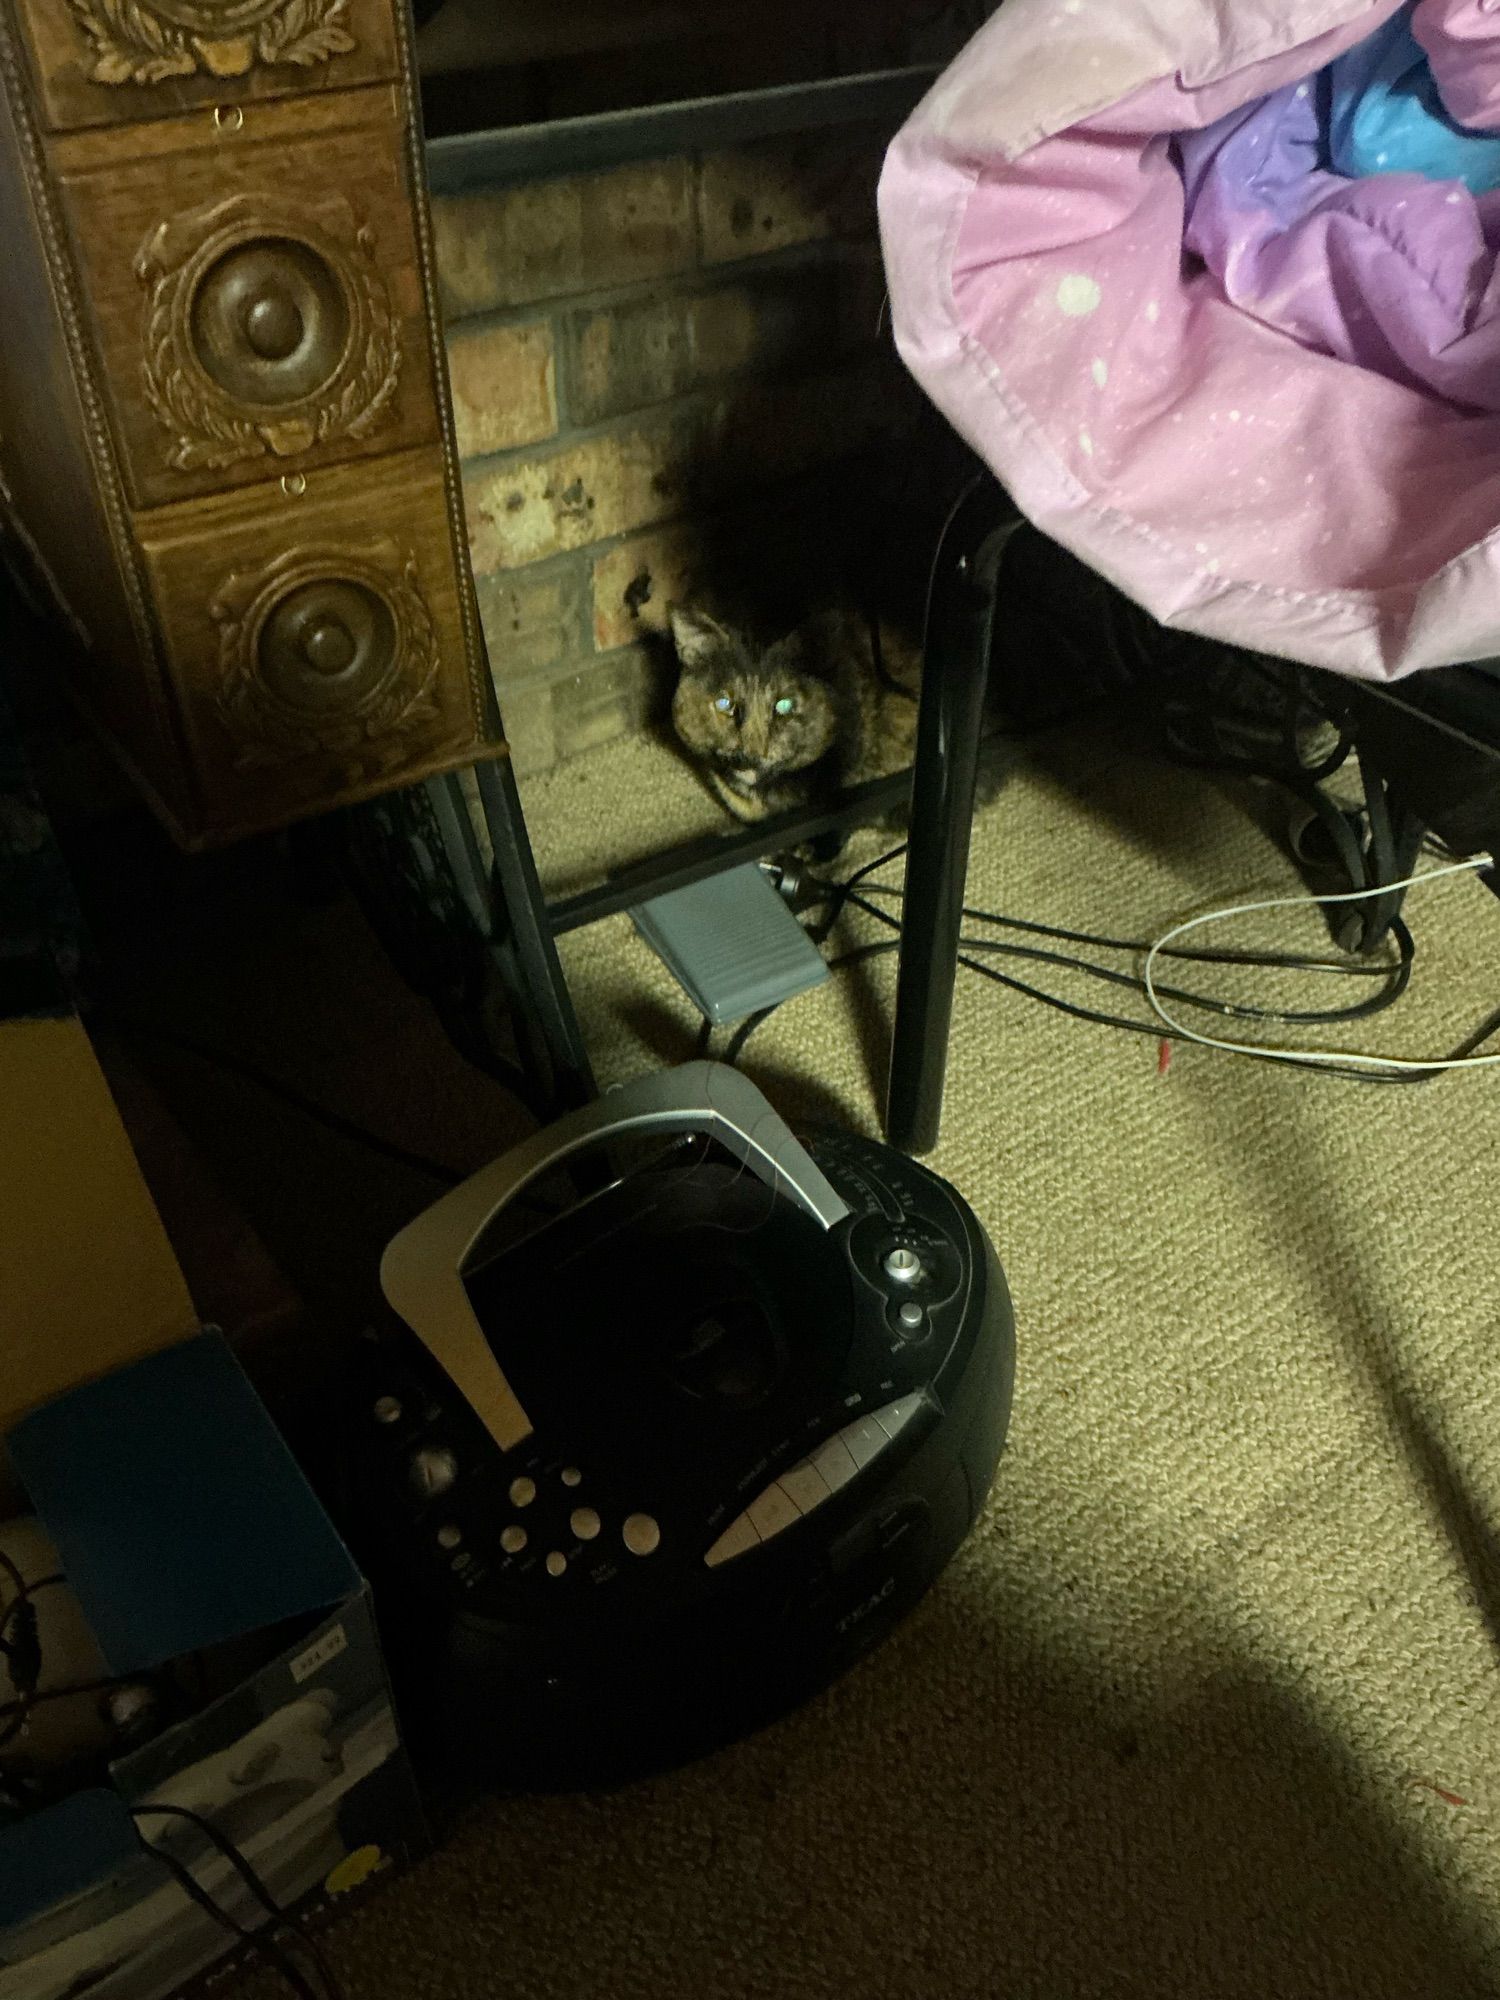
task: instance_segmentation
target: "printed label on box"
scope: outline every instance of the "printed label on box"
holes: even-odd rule
[[[300,1684],[346,1650],[348,1642],[344,1626],[340,1623],[323,1634],[309,1647],[290,1661],[290,1671],[295,1682]]]

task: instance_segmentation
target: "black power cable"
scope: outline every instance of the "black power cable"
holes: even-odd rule
[[[1347,958],[1334,959],[1294,953],[1270,953],[1170,946],[1160,956],[1210,964],[1243,965],[1256,969],[1320,970],[1343,976],[1384,977],[1392,968],[1351,963]],[[1083,945],[1143,954],[1151,948],[1151,940],[1125,939],[1013,917],[964,905],[962,912],[964,919]],[[904,843],[859,869],[842,883],[815,882],[817,903],[828,897],[846,898],[861,881],[906,853]],[[906,891],[882,884],[871,884],[865,892],[902,899]]]
[[[1415,954],[1415,943],[1403,921],[1395,917],[1389,925],[1398,947],[1397,960],[1377,967],[1346,967],[1309,961],[1300,968],[1380,978],[1388,982],[1380,992],[1344,1008],[1306,1010],[1274,1009],[1227,1001],[1156,981],[1156,991],[1189,1006],[1224,1017],[1261,1021],[1276,1025],[1326,1025],[1366,1018],[1392,1005],[1406,991]],[[970,950],[1052,964],[1140,992],[1142,983],[1136,975],[1097,965],[1071,954],[969,937],[963,941]],[[870,902],[864,894],[846,899],[891,928],[899,930],[899,922]],[[1232,962],[1264,967],[1274,962],[1243,954]],[[904,899],[904,890],[880,890],[897,899]],[[1146,951],[1148,946],[1120,946],[1116,948]]]
[[[266,1923],[246,1928],[217,1904],[182,1862],[147,1840],[136,1824],[138,1844],[172,1873],[186,1894],[219,1925],[253,1948],[288,1984],[299,2000],[342,2000],[339,1985],[316,1943],[297,1930],[243,1853],[211,1821],[183,1806],[165,1804],[130,1807],[132,1820],[151,1815],[175,1817],[195,1826],[228,1862],[265,1913]],[[107,1692],[131,1682],[132,1677],[102,1677],[41,1690],[42,1657],[33,1599],[38,1592],[66,1582],[60,1571],[29,1581],[9,1554],[0,1549],[0,1572],[9,1581],[13,1595],[0,1616],[0,1654],[18,1694],[0,1705],[0,1749],[16,1738],[37,1706],[82,1695]],[[306,1978],[276,1934],[283,1930],[316,1966],[322,1991]]]
[[[146,1803],[129,1808],[140,1847],[169,1870],[187,1895],[224,1930],[246,1943],[287,1982],[299,2000],[342,2000],[340,1987],[317,1943],[297,1929],[239,1848],[206,1817],[182,1806]],[[264,1913],[266,1922],[253,1926],[242,1925],[200,1885],[184,1862],[147,1839],[138,1822],[150,1816],[167,1816],[189,1823],[202,1833],[234,1870]],[[304,1951],[316,1969],[322,1993],[295,1963],[290,1945]]]
[[[1157,990],[1216,1014],[1283,1025],[1326,1024],[1368,1017],[1394,1004],[1408,989],[1416,945],[1404,921],[1395,916],[1389,926],[1397,947],[1397,959],[1380,965],[1362,965],[1310,955],[1167,948],[1161,958],[1256,968],[1301,970],[1382,980],[1382,990],[1348,1008],[1313,1010],[1268,1009],[1230,1003],[1180,988]],[[1194,1041],[1157,1022],[1141,1021],[1069,1001],[981,961],[974,953],[1038,960],[1141,992],[1140,978],[1067,954],[964,936],[958,962],[968,970],[1073,1018],[1148,1037],[1157,1043]],[[809,932],[821,946],[850,902],[897,934],[893,939],[857,948],[830,962],[831,969],[899,949],[900,921],[868,899],[877,893],[903,900],[905,891],[872,883],[864,896],[856,893],[857,885],[905,853],[904,842],[836,883],[804,877],[804,908],[826,907],[826,914]],[[1151,949],[1148,943],[1037,923],[965,906],[966,919],[1063,941],[1140,954]],[[1385,1074],[1350,1065],[1298,1061],[1270,1053],[1260,1058],[1368,1084],[1426,1083],[1445,1072],[1439,1067]],[[751,1037],[775,1009],[767,1009],[739,1024],[721,1059],[736,1062]],[[1470,1055],[1500,1029],[1499,1009],[1442,1061],[1449,1063]],[[707,1051],[712,1028],[706,1022],[699,1038],[699,1054]]]
[[[110,1692],[122,1686],[135,1686],[138,1682],[139,1676],[110,1676],[67,1684],[27,1694],[0,1704],[0,1723],[8,1722],[12,1725],[0,1736],[0,1748],[10,1742],[19,1732],[31,1710],[40,1705],[92,1693]]]
[[[240,1941],[249,1945],[266,1964],[284,1980],[298,2000],[321,2000],[314,1985],[306,1978],[282,1946],[273,1938],[263,1934],[270,1926],[251,1929],[241,1925],[218,1905],[183,1863],[154,1844],[136,1827],[136,1838],[142,1850],[169,1871],[188,1898],[218,1925]]]
[[[120,1684],[114,1679],[84,1682],[46,1691],[39,1690],[43,1664],[37,1616],[32,1600],[39,1591],[62,1584],[66,1580],[59,1571],[29,1582],[11,1557],[0,1550],[0,1570],[9,1580],[13,1596],[0,1615],[0,1659],[16,1692],[14,1698],[0,1704],[0,1751],[23,1733],[30,1714],[38,1704],[73,1695],[105,1691]]]
[[[1067,1001],[965,954],[978,950],[1026,958],[1043,957],[1139,992],[1140,980],[1077,960],[985,940],[963,939],[958,962],[981,977],[1037,1000],[1069,1017],[1145,1036],[1157,1042],[1189,1042],[1193,1040],[1158,1023],[1139,1021]],[[1285,1067],[1303,1067],[1361,1082],[1381,1084],[1423,1079],[1433,1072],[1389,1075],[1368,1072],[1353,1065],[1343,1066],[1276,1058]],[[1345,1011],[1295,1017],[1258,1009],[1233,1008],[1178,990],[1176,997],[1213,1011],[1281,1022],[1293,1019],[1323,1021],[1347,1018]],[[1399,965],[1388,969],[1404,983],[1415,947],[1402,924],[1403,958]],[[853,899],[899,933],[899,922],[858,898]],[[1379,997],[1378,1006],[1389,1005],[1393,995]],[[1360,1010],[1369,1012],[1369,1002]]]

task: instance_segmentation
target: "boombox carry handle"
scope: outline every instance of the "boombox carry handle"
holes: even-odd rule
[[[531,1433],[532,1424],[488,1344],[470,1303],[462,1275],[468,1260],[494,1217],[530,1183],[602,1138],[700,1132],[718,1142],[827,1229],[848,1215],[847,1206],[755,1086],[734,1068],[704,1060],[634,1081],[540,1131],[448,1193],[394,1238],[381,1261],[381,1284],[389,1304],[429,1350],[503,1450],[513,1449]]]

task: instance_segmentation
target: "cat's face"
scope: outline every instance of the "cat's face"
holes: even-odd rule
[[[814,670],[819,663],[814,628],[808,626],[762,651],[702,612],[675,608],[672,613],[672,630],[681,671],[671,710],[677,734],[689,752],[741,784],[754,785],[809,768],[833,749],[839,729],[834,694]]]

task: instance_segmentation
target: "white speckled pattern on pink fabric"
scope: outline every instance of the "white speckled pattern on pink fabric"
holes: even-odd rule
[[[916,378],[1003,480],[1029,517],[1168,624],[1370,679],[1500,654],[1500,415],[1471,413],[1370,371],[1315,353],[1229,304],[1208,274],[1183,272],[1184,188],[1165,135],[1205,127],[1238,107],[1309,76],[1395,13],[1397,0],[1009,0],[932,90],[891,147],[880,189],[881,217],[897,344]],[[1452,50],[1495,35],[1495,0],[1428,0]],[[1494,122],[1497,67],[1459,65]]]

